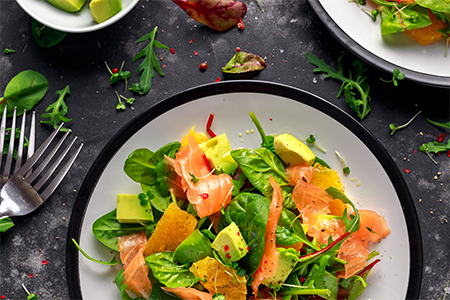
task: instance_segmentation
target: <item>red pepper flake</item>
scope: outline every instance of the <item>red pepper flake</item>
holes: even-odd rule
[[[450,159],[450,150],[448,150],[447,153],[447,157],[449,157]]]
[[[304,277],[300,277],[299,279],[301,284],[303,284],[304,283],[306,279]]]
[[[243,23],[241,18],[239,18],[239,22],[238,22],[237,26],[240,30],[244,30],[245,28],[245,24]]]
[[[195,56],[198,56],[198,52],[196,51],[194,51]]]
[[[268,260],[266,260],[265,259],[264,264],[267,264],[268,262]]]
[[[237,235],[240,236],[240,232],[238,230]]]
[[[289,61],[286,60],[283,62],[287,63]]]
[[[28,276],[29,278],[33,278],[33,274],[31,272]]]
[[[205,193],[201,193],[200,196],[203,197],[201,198],[205,200],[208,199],[209,195],[210,194]]]
[[[6,296],[2,295],[1,294],[0,299],[5,299],[5,297]]]
[[[444,140],[445,136],[445,135],[443,132],[442,134],[438,136],[437,141],[440,143]]]
[[[163,68],[166,68],[166,66],[167,65],[163,64]]]
[[[406,173],[410,173],[411,171],[410,170],[405,168],[404,170]]]
[[[229,246],[227,245],[224,246],[224,250],[226,253],[229,249]]]
[[[417,153],[417,150],[415,150],[414,153]]]
[[[228,253],[226,253],[226,257],[227,259],[231,259],[231,255]]]
[[[48,261],[44,259],[41,261],[41,265],[47,265],[48,263]]]
[[[271,121],[273,121],[273,119],[271,118],[268,119]]]
[[[437,152],[437,156],[440,156],[440,152]]]
[[[217,79],[216,78],[215,82],[220,82],[221,80],[218,76]]]
[[[175,54],[175,50],[172,48],[170,48],[170,50],[171,54]]]
[[[192,44],[194,41],[194,39],[191,39],[189,42],[189,44]]]
[[[238,46],[236,49],[237,52],[240,52],[241,50],[240,46],[239,48]]]

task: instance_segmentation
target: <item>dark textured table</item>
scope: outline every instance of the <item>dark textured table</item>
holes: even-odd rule
[[[42,48],[35,43],[31,34],[31,18],[12,0],[0,0],[0,48],[16,49],[15,54],[0,54],[0,83],[2,94],[8,81],[19,72],[28,69],[36,70],[46,76],[50,84],[47,96],[34,108],[39,121],[46,108],[58,98],[54,93],[69,84],[71,93],[65,100],[69,108],[67,116],[74,120],[66,124],[84,144],[82,153],[60,186],[49,200],[35,212],[25,217],[14,218],[15,227],[0,235],[0,296],[5,299],[25,299],[26,295],[21,286],[23,282],[30,291],[40,295],[40,299],[69,299],[66,277],[66,237],[73,205],[83,180],[98,154],[118,130],[129,121],[159,101],[191,87],[213,82],[219,77],[223,80],[221,69],[235,53],[237,48],[265,57],[268,67],[253,79],[286,84],[316,94],[352,114],[342,97],[336,98],[340,83],[311,72],[314,68],[305,58],[305,52],[314,53],[336,68],[338,59],[342,56],[344,65],[349,67],[356,57],[330,34],[305,0],[263,1],[265,11],[261,12],[255,0],[247,0],[248,12],[244,19],[246,27],[242,32],[237,27],[222,33],[216,32],[190,19],[183,11],[170,1],[141,1],[126,17],[110,27],[90,33],[70,34],[59,44],[51,48]],[[450,114],[450,94],[448,89],[433,88],[404,80],[396,87],[378,79],[391,76],[366,63],[371,91],[371,112],[361,123],[380,141],[390,154],[401,171],[410,190],[420,223],[424,254],[421,299],[442,299],[450,276],[450,195],[450,159],[446,155],[435,156],[437,166],[424,154],[417,150],[421,144],[434,140],[445,131],[429,124],[425,117],[441,122],[448,122]],[[156,26],[160,27],[156,39],[175,50],[174,56],[167,51],[158,51],[165,76],[155,75],[151,91],[146,96],[135,96],[134,110],[116,111],[115,86],[110,85],[104,61],[117,68],[125,60],[125,69],[132,71],[131,82],[136,82],[140,76],[135,73],[139,62],[131,63],[131,59],[143,46],[135,44],[137,39],[152,30]],[[404,124],[419,110],[423,111],[411,125],[390,136],[389,123]],[[37,125],[38,145],[53,129],[43,125]],[[209,66],[206,72],[200,72],[198,65],[206,60]]]

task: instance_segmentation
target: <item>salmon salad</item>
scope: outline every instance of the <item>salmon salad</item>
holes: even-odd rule
[[[117,194],[117,208],[101,216],[92,224],[93,235],[105,246],[119,254],[120,261],[109,263],[123,265],[115,279],[118,290],[118,299],[186,299],[191,300],[302,299],[358,299],[370,283],[372,271],[382,259],[372,245],[388,237],[391,232],[385,219],[374,210],[358,209],[348,195],[340,178],[349,172],[349,168],[332,168],[311,150],[311,145],[288,133],[267,135],[255,114],[251,111],[249,115],[261,137],[261,146],[255,149],[247,148],[233,149],[225,133],[215,133],[212,129],[214,114],[209,116],[205,132],[197,131],[195,126],[185,132],[183,138],[152,150],[144,148],[134,150],[125,161],[123,169],[130,179],[140,185],[142,194]]]

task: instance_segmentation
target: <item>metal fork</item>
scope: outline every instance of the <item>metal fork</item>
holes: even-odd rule
[[[22,216],[30,213],[39,207],[54,191],[65,176],[83,147],[82,143],[54,178],[40,193],[41,190],[67,154],[77,138],[76,136],[64,150],[46,172],[42,175],[44,169],[52,159],[67,137],[71,130],[67,131],[57,144],[37,168],[27,177],[24,175],[34,166],[53,140],[64,124],[62,122],[39,148],[21,168],[11,176],[1,191],[0,208],[0,219],[4,217],[18,216]]]
[[[13,156],[15,140],[15,134],[17,107],[15,107],[14,110],[12,120],[10,136],[10,141],[8,149],[7,156],[5,163],[5,167],[2,175],[0,178],[0,190],[5,185],[10,175]],[[17,151],[17,157],[15,165],[14,173],[18,171],[22,164],[22,160],[25,136],[25,130],[26,110],[24,110],[22,118],[19,141],[19,145]],[[0,128],[0,150],[2,154],[0,157],[0,168],[2,163],[3,151],[5,141],[6,133],[7,105],[4,108],[2,120]],[[35,133],[35,114],[33,111],[30,129],[29,142],[27,154],[27,160],[34,153]]]

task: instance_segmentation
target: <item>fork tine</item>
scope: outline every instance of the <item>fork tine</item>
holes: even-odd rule
[[[54,191],[58,186],[65,176],[74,162],[81,150],[83,146],[83,142],[77,149],[76,151],[69,160],[59,172],[51,182],[44,190],[40,195],[43,200],[45,201]]]
[[[38,149],[30,158],[18,171],[18,172],[14,174],[19,174],[22,176],[29,171],[34,164],[35,164],[45,151],[53,140],[63,125],[64,124],[62,121],[58,128],[54,130],[54,131],[44,142]]]
[[[33,111],[32,116],[30,130],[28,147],[27,152],[27,159],[28,161],[33,154],[34,154],[35,146],[35,111]],[[32,170],[31,168],[25,175],[25,176],[23,177],[28,178],[30,174],[31,176]]]
[[[39,191],[44,184],[49,178],[61,162],[65,156],[77,139],[77,137],[75,137],[72,141],[60,155],[57,159],[47,171],[39,180],[33,187],[36,191]],[[39,173],[42,171],[41,169]],[[38,171],[37,169],[36,172]]]
[[[31,184],[42,172],[43,170],[54,156],[59,149],[60,147],[71,131],[69,129],[60,140],[57,144],[47,156],[44,160],[39,166],[36,170],[34,170],[32,174],[26,179],[27,182]]]
[[[17,151],[17,157],[15,165],[14,173],[16,173],[20,168],[22,164],[23,148],[25,136],[25,127],[26,113],[26,109],[24,109],[21,126],[20,132],[19,143]]]
[[[3,174],[3,178],[5,179],[9,178],[13,156],[14,146],[15,137],[16,117],[17,107],[14,108],[12,123],[11,126],[10,138],[8,152],[5,164],[5,166]]]
[[[3,113],[1,125],[0,130],[0,147],[1,155],[0,157],[2,158],[3,156],[3,151],[5,139],[6,131],[6,127],[7,109],[7,105],[5,105]],[[2,160],[3,159],[0,159],[0,168],[2,164]]]

